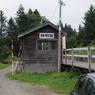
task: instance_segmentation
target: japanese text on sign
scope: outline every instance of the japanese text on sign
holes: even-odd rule
[[[48,39],[54,39],[54,33],[40,33],[39,36],[39,38]]]

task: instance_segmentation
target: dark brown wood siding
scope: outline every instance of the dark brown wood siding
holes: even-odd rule
[[[50,26],[46,26],[42,28],[27,35],[23,37],[23,51],[22,49],[23,55],[24,71],[25,72],[46,72],[53,71],[57,71],[58,67],[58,50],[37,50],[37,45],[36,47],[37,43],[37,40],[42,40],[44,39],[39,39],[39,33],[54,33],[54,39],[51,40],[56,40],[57,42],[58,38],[58,31]],[[46,39],[49,40],[51,39]]]

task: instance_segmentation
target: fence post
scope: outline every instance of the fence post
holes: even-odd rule
[[[73,46],[72,49],[72,57],[71,58],[72,62],[72,66],[73,66],[74,60],[74,55]]]
[[[88,69],[90,73],[91,71],[91,51],[89,46],[88,48]]]

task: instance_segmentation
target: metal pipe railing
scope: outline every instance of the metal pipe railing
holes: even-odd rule
[[[81,48],[74,48],[66,49],[66,51],[71,51],[71,54],[67,54],[62,56],[71,57],[72,63],[72,67],[74,63],[74,57],[81,57],[89,59],[88,60],[88,69],[90,73],[91,69],[91,58],[95,58],[95,55],[91,55],[91,50],[95,49],[95,47],[85,47]],[[76,50],[80,51],[78,50],[87,50],[87,55],[82,55],[74,54],[74,51]]]

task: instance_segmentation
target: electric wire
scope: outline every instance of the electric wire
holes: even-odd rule
[[[59,0],[58,1],[58,2],[55,8],[53,15],[50,19],[51,21],[53,19],[57,10],[58,4],[59,4]],[[64,3],[70,2],[72,0],[66,0],[68,1],[64,1]]]
[[[66,1],[65,2],[65,3],[70,1],[72,0],[68,0]]]
[[[53,15],[50,19],[51,21],[53,19],[57,10],[57,9],[59,2],[58,2],[55,8]]]

